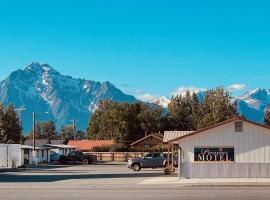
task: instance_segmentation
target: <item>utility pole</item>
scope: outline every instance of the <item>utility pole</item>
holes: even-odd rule
[[[32,114],[32,123],[33,139],[33,158],[35,162],[35,165],[39,164],[38,163],[37,157],[36,144],[36,134],[35,136],[36,132],[36,114],[34,111]],[[43,112],[43,114],[48,114],[48,112]]]
[[[74,140],[76,140],[76,124],[77,120],[76,119],[72,119],[74,120],[70,120],[72,121],[72,125],[73,131]]]
[[[32,115],[32,127],[33,135],[32,140],[33,138],[33,148],[35,152],[35,120],[36,116],[35,118],[35,112],[33,112]]]
[[[35,123],[36,119],[35,112],[33,112],[32,115],[32,120],[33,124],[31,125],[33,125],[32,129],[33,133],[33,158],[35,162],[35,165],[37,165],[37,154],[36,150],[35,135],[36,130],[35,132],[36,125],[36,121]]]

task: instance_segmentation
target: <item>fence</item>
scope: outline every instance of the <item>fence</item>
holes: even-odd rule
[[[87,154],[96,155],[99,162],[100,161],[116,161],[127,162],[129,158],[143,157],[145,154],[145,152],[84,152]]]

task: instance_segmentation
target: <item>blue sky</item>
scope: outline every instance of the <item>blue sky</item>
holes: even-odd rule
[[[242,93],[246,90],[260,87],[269,88],[270,82],[270,1],[240,1],[220,0],[206,1],[174,1],[142,0],[118,1],[64,0],[16,1],[0,1],[0,79],[4,78],[13,70],[24,67],[32,61],[36,61],[49,64],[62,73],[88,79],[102,81],[108,80],[129,93],[137,95],[149,94],[170,96],[177,88],[183,89],[191,87],[198,88],[210,88],[220,85],[227,87],[233,84],[238,84],[231,88],[235,95]]]

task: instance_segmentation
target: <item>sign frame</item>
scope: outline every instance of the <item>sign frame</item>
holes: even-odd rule
[[[197,163],[201,162],[206,163],[231,163],[235,162],[235,148],[231,146],[195,146],[193,150],[194,156],[194,162]]]

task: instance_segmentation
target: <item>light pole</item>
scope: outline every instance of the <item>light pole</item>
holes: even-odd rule
[[[35,128],[36,124],[35,126],[36,122],[35,123],[36,119],[36,115],[34,111],[32,114],[32,121],[33,125],[32,123],[33,127],[32,126],[33,134],[33,138],[32,136],[33,140],[33,157],[35,161],[35,165],[37,165],[37,158],[36,153],[38,152],[36,152],[35,137]]]
[[[37,155],[36,148],[36,143],[35,139],[36,140],[35,136],[36,120],[36,114],[34,111],[32,114],[32,124],[33,128],[32,126],[33,134],[33,138],[32,136],[33,140],[33,158],[35,161],[35,165],[39,164],[37,162],[37,157],[36,153]],[[48,114],[48,112],[43,112],[43,114]]]

